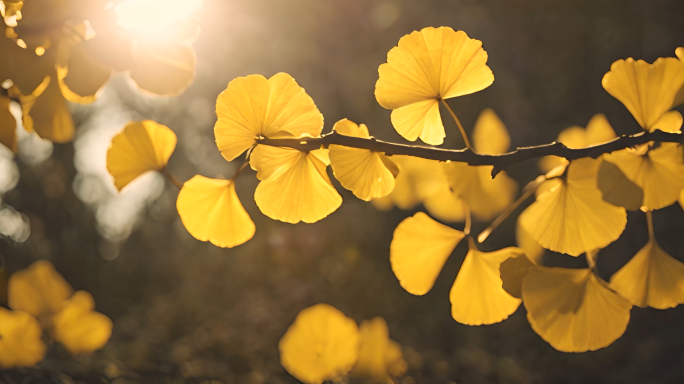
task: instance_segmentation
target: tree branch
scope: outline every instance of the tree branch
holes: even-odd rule
[[[355,148],[360,148],[383,153],[387,155],[404,155],[432,160],[460,162],[480,166],[484,165],[493,166],[492,177],[513,165],[527,160],[552,155],[572,160],[588,157],[597,158],[603,154],[653,141],[658,142],[671,142],[684,144],[684,133],[671,133],[657,130],[652,132],[642,132],[632,135],[623,135],[611,141],[581,149],[572,149],[559,142],[529,147],[519,147],[514,151],[499,155],[490,155],[478,154],[466,148],[458,150],[400,144],[382,141],[374,138],[368,139],[341,135],[335,131],[316,138],[285,138],[279,139],[265,138],[256,140],[260,144],[278,147],[287,147],[297,149],[301,151],[309,151],[321,148],[326,148],[332,144]]]

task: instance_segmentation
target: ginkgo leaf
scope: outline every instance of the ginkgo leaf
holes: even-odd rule
[[[17,145],[16,124],[16,120],[10,111],[10,99],[0,95],[0,144],[4,145],[11,150],[16,153],[18,148]]]
[[[652,65],[644,61],[629,58],[625,60],[618,60],[611,65],[611,70],[603,76],[602,83],[604,89],[614,97],[624,104],[644,130],[649,130],[661,117],[666,112],[675,106],[675,97],[684,84],[684,64],[676,58],[659,58]]]
[[[568,167],[566,177],[547,180],[542,185],[546,190],[520,216],[521,225],[542,247],[557,252],[577,256],[591,250],[603,248],[618,238],[625,228],[627,219],[625,209],[605,202],[597,186],[596,177],[601,160],[585,158],[572,161]]]
[[[606,347],[622,336],[629,322],[632,305],[625,299],[610,289],[607,284],[594,274],[591,269],[575,269],[535,266],[529,270],[523,279],[522,293],[524,305],[528,312],[527,317],[534,331],[557,350],[565,352],[580,352],[591,351]]]
[[[36,55],[32,49],[27,49],[19,47],[13,40],[4,36],[0,36],[0,50],[3,54],[3,60],[0,60],[0,83],[8,79],[12,81],[24,95],[30,95],[41,84],[45,77],[49,75],[54,65],[53,58],[46,55],[40,57]]]
[[[366,201],[388,195],[395,187],[395,178],[399,172],[398,166],[390,159],[382,153],[372,151],[365,149],[334,145],[329,146],[332,171],[335,176],[345,188],[350,190],[359,198]],[[344,118],[336,123],[333,129],[342,135],[365,138],[371,138],[365,125],[358,125]]]
[[[174,96],[183,92],[191,83],[195,75],[196,58],[194,48],[188,45],[172,42],[136,40],[132,47],[134,64],[130,71],[130,76],[141,89],[160,95]]]
[[[463,200],[450,190],[446,177],[440,180],[435,180],[435,190],[431,193],[427,194],[423,199],[423,205],[430,215],[444,222],[461,222],[465,221],[466,211]]]
[[[57,66],[58,79],[61,91],[65,98],[70,101],[82,104],[90,103],[96,100],[99,92],[110,78],[112,71],[111,67],[107,66],[96,59],[89,54],[78,44],[71,44],[68,48],[68,61],[66,67]]]
[[[390,248],[390,261],[393,272],[404,289],[413,295],[423,295],[430,291],[446,261],[456,246],[465,237],[464,233],[434,221],[426,213],[418,212],[414,216],[404,219],[395,229]]]
[[[518,247],[522,249],[529,258],[531,260],[537,263],[541,263],[542,258],[544,253],[544,249],[525,229],[522,225],[520,218],[516,222],[516,243]]]
[[[639,210],[643,203],[643,192],[640,187],[626,177],[619,167],[608,161],[602,161],[599,170],[597,177],[597,184],[602,193],[603,199],[607,202],[614,205],[623,207],[629,210]]]
[[[605,160],[614,164],[622,171],[627,178],[643,190],[643,200],[642,205],[651,210],[655,210],[671,205],[678,199],[680,192],[684,187],[684,169],[682,149],[677,143],[660,143],[658,147],[650,148],[646,144],[635,149],[629,148],[605,155]]]
[[[54,315],[52,324],[54,337],[55,341],[62,343],[71,354],[79,354],[90,353],[103,347],[110,338],[113,325],[112,321],[106,316],[98,312],[94,311],[95,302],[91,294],[84,291],[77,291],[71,298],[63,303],[61,310]]]
[[[666,132],[671,132],[675,133],[680,132],[684,119],[679,111],[670,111],[662,115],[662,116],[653,126],[650,131],[659,130]]]
[[[494,79],[492,72],[486,63],[488,57],[480,41],[469,38],[463,30],[457,32],[447,27],[434,28],[428,27],[401,38],[397,47],[392,48],[388,54],[387,62],[379,67],[379,79],[376,84],[375,96],[381,106],[393,110],[391,119],[394,127],[407,140],[414,141],[419,137],[426,143],[436,145],[442,144],[445,134],[439,111],[438,99],[447,99],[477,92],[491,85]]]
[[[55,313],[60,310],[62,303],[72,295],[73,289],[48,260],[39,260],[30,265],[28,268],[16,272],[11,275],[8,282],[8,304],[12,309],[26,312],[37,318],[42,319]]]
[[[643,307],[648,306],[659,309],[673,308],[684,302],[684,263],[673,258],[660,248],[655,240],[650,240],[630,261],[613,275],[610,280],[610,286],[636,306]]]
[[[521,249],[513,247],[506,248],[493,252],[486,253],[477,250],[471,238],[469,238],[470,248],[460,269],[449,294],[452,316],[457,322],[468,325],[484,325],[497,323],[503,321],[517,309],[520,304],[521,300],[514,297],[504,290],[500,272],[500,264],[511,257],[524,254]]]
[[[217,246],[231,248],[244,243],[253,237],[255,230],[254,224],[240,202],[235,190],[235,182],[231,180],[224,180],[212,179],[197,175],[185,182],[178,196],[177,203],[177,210],[184,225],[190,234],[197,239],[203,241],[208,241]]]
[[[572,149],[580,149],[610,141],[616,137],[615,132],[604,114],[595,114],[588,123],[585,129],[578,126],[574,126],[564,129],[557,137],[556,142],[559,142]],[[565,158],[554,156],[545,156],[539,161],[540,169],[545,173],[549,172],[559,166],[567,166],[569,162]]]
[[[122,131],[113,138],[107,153],[107,169],[112,176],[116,187],[120,191],[134,179],[149,171],[159,171],[165,168],[171,155],[175,149],[177,141],[175,133],[167,127],[150,120],[138,122],[129,122]]]
[[[217,99],[216,110],[218,118],[214,131],[218,147],[225,159],[231,161],[255,144],[259,137],[274,137],[285,133],[298,137],[304,135],[319,136],[323,126],[323,117],[311,98],[289,74],[279,73],[268,79],[260,75],[252,75],[245,77],[239,77],[231,81]]]
[[[508,149],[510,145],[510,137],[505,126],[496,113],[490,108],[485,108],[480,114],[476,122],[475,128],[473,130],[473,141],[476,153],[490,155],[499,155],[505,153]]]
[[[376,317],[370,320],[363,321],[359,327],[360,333],[360,346],[357,360],[351,373],[353,376],[370,378],[377,382],[384,383],[388,381],[391,376],[400,376],[405,372],[407,365],[402,356],[401,346],[397,343],[389,339],[389,333],[386,321],[381,317]]]
[[[30,101],[24,103],[23,108],[27,109],[27,114],[32,118],[31,127],[41,138],[50,140],[57,143],[66,143],[73,139],[75,131],[74,125],[66,100],[62,94],[59,84],[57,72],[53,72],[49,79],[45,88],[39,86],[29,97]]]
[[[261,180],[255,192],[255,200],[258,206],[264,214],[273,219],[291,223],[305,222],[312,223],[324,218],[336,210],[342,204],[342,199],[333,186],[326,172],[327,160],[327,150],[317,150],[309,152],[303,152],[290,148],[282,148],[263,145],[259,145],[253,151],[250,157],[250,163],[253,169],[257,171],[257,177]]]
[[[360,338],[359,330],[355,321],[347,317],[337,309],[327,304],[318,304],[301,311],[279,342],[280,360],[283,367],[295,378],[307,384],[316,384],[344,376],[351,370],[358,357]]]
[[[524,253],[517,253],[510,257],[500,264],[500,273],[503,289],[512,296],[516,298],[522,299],[522,287],[523,279],[529,270],[537,264],[534,260],[529,257]]]
[[[28,313],[20,311],[12,311],[0,307],[0,367],[6,368],[19,367],[29,367],[34,365],[41,361],[45,355],[46,347],[41,338],[42,332],[40,322]]]
[[[450,186],[454,193],[467,203],[473,215],[480,220],[487,221],[505,209],[513,202],[517,188],[517,182],[511,178],[504,172],[499,172],[492,180],[491,173],[493,166],[470,166],[465,163],[452,162],[443,164],[443,168]]]

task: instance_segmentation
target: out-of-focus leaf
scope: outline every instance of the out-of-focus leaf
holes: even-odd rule
[[[72,295],[73,291],[72,287],[68,283],[49,261],[45,260],[40,260],[33,263],[26,269],[16,272],[10,276],[8,284],[8,304],[12,309],[26,312],[40,319],[50,316],[60,310],[62,303]]]
[[[28,313],[20,311],[11,311],[4,308],[0,307],[0,366],[5,368],[20,367],[29,367],[34,365],[41,361],[45,355],[46,347],[41,338],[41,327],[39,322]]]
[[[131,77],[141,89],[160,95],[174,96],[183,92],[191,83],[195,75],[196,58],[194,49],[190,46],[176,43],[155,41],[151,42],[140,40],[132,46],[134,64],[130,72]]]
[[[370,320],[363,321],[360,326],[360,331],[361,339],[358,358],[351,373],[353,376],[369,378],[378,383],[387,383],[391,376],[400,376],[404,374],[407,368],[407,364],[402,355],[401,346],[397,343],[389,339],[389,334],[386,321],[381,317],[376,317]]]
[[[10,99],[1,95],[0,96],[0,144],[4,145],[11,150],[16,153],[17,149],[16,120],[9,110],[10,103]]]
[[[93,310],[95,305],[93,297],[90,293],[83,291],[77,291],[70,299],[64,302],[59,312],[56,313],[53,318],[53,332],[55,340],[63,344],[71,354],[79,354],[90,353],[103,347],[110,338],[113,325],[111,320],[106,316]]]

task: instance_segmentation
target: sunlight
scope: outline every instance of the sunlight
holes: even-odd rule
[[[115,10],[118,16],[117,22],[120,27],[139,35],[149,36],[154,34],[176,22],[182,20],[191,16],[194,12],[202,7],[203,0],[126,0],[116,6]]]

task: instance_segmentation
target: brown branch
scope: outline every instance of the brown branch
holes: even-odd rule
[[[334,131],[317,138],[303,138],[299,139],[287,138],[278,139],[264,138],[256,141],[260,144],[279,147],[287,147],[305,151],[310,151],[334,144],[349,147],[366,149],[391,155],[404,155],[432,160],[460,162],[480,166],[484,165],[493,166],[492,177],[513,165],[527,160],[552,155],[572,160],[588,157],[597,158],[603,154],[653,141],[658,142],[671,142],[684,144],[684,133],[671,133],[658,130],[652,132],[642,132],[632,135],[623,135],[611,141],[581,149],[572,149],[559,142],[529,147],[519,147],[514,151],[499,155],[490,155],[478,154],[468,149],[462,149],[458,150],[400,144],[382,141],[374,138],[368,139],[342,135]]]

